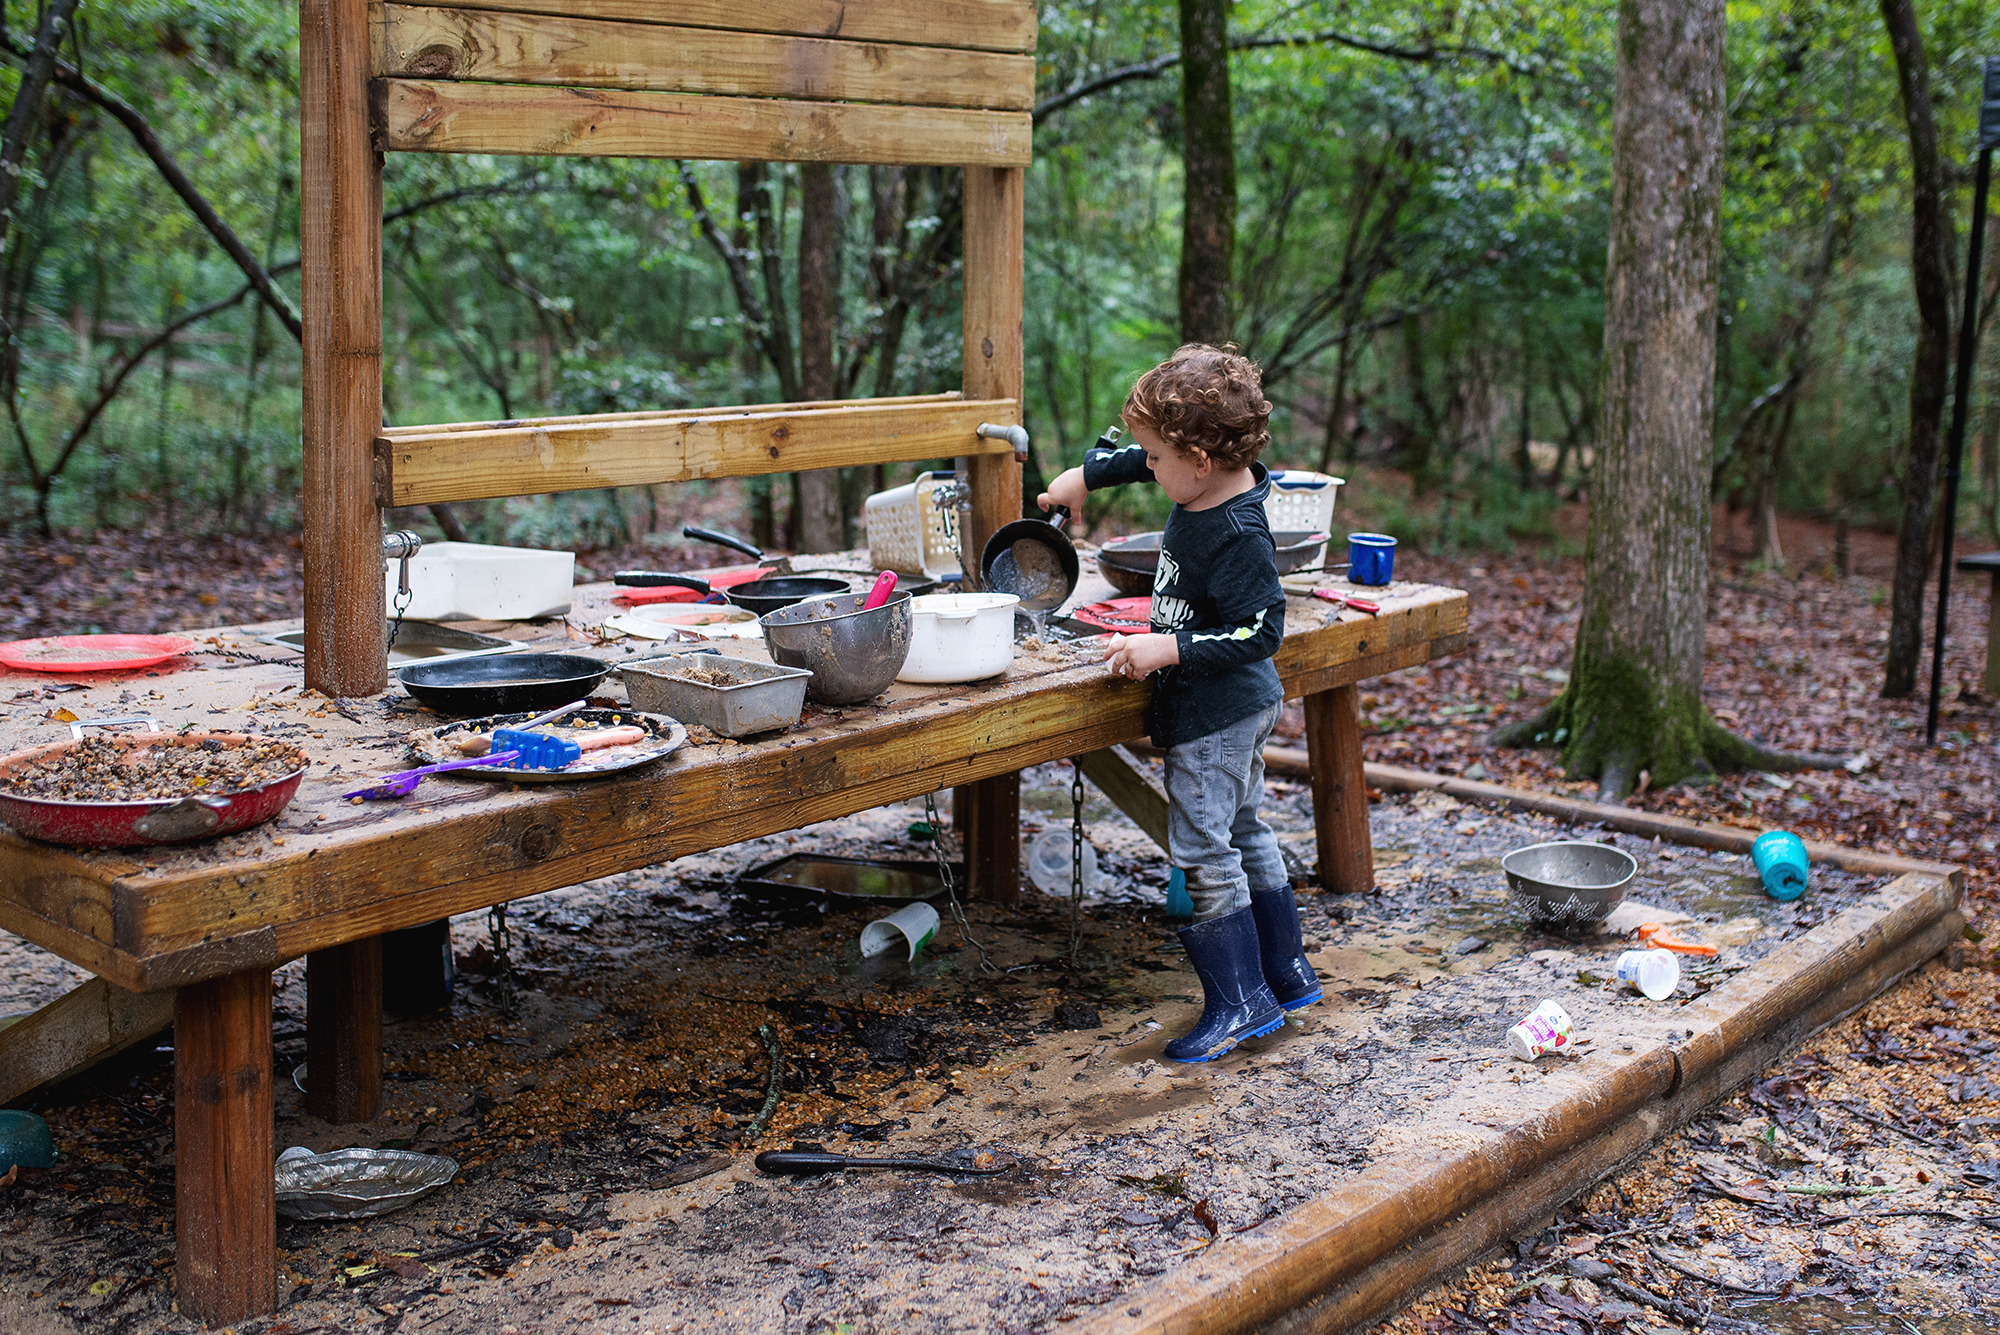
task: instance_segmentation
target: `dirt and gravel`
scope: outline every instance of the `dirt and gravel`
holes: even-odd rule
[[[453,924],[462,982],[451,1012],[393,1023],[389,1110],[362,1129],[317,1126],[282,1084],[279,1143],[402,1145],[452,1154],[466,1166],[460,1184],[404,1213],[360,1226],[284,1226],[285,1310],[242,1331],[352,1331],[1037,1329],[1054,1326],[1403,1148],[1443,1093],[1529,1099],[1494,1045],[1511,1008],[1563,988],[1595,1043],[1651,1024],[1647,1004],[1603,986],[1613,942],[1530,937],[1498,899],[1497,851],[1551,834],[1550,824],[1422,797],[1377,800],[1378,896],[1307,899],[1308,933],[1332,995],[1309,1019],[1198,1072],[1161,1065],[1156,1047],[1191,1007],[1196,983],[1157,917],[1159,856],[1093,796],[1088,822],[1114,890],[1084,912],[1081,970],[1068,971],[1068,904],[1033,894],[1019,911],[972,906],[970,926],[1002,972],[987,976],[950,921],[917,963],[860,960],[853,946],[865,906],[730,896],[725,878],[787,851],[924,855],[907,806],[545,896],[512,915],[519,1011],[507,1016],[483,922]],[[1392,1328],[2000,1331],[2000,1146],[2000,970],[1987,929],[1997,858],[1995,704],[1977,695],[1984,589],[1958,598],[1942,749],[1922,745],[1922,703],[1875,700],[1884,588],[1859,538],[1860,574],[1833,578],[1803,528],[1785,536],[1801,573],[1748,572],[1719,541],[1706,684],[1718,717],[1767,741],[1867,759],[1849,769],[1642,794],[1641,806],[1967,864],[1973,931],[1956,951],[1840,1023],[1499,1257],[1413,1303]],[[22,1330],[191,1330],[172,1310],[170,1053],[150,1047],[43,1098],[65,1158],[0,1190],[0,1300]],[[1541,753],[1485,750],[1478,738],[1558,691],[1581,585],[1576,563],[1483,555],[1449,562],[1402,555],[1398,573],[1472,589],[1475,649],[1368,687],[1369,759],[1577,793]],[[1746,863],[1620,839],[1646,866],[1644,894],[1727,946],[1725,967],[1752,959],[1862,892],[1866,883],[1824,876],[1802,904],[1781,911],[1756,892]],[[1021,1172],[989,1181],[900,1174],[791,1183],[755,1173],[743,1132],[864,1154],[979,1146],[1021,1155]],[[9,938],[0,940],[0,1013],[38,1005],[81,975]],[[282,1076],[303,1061],[303,984],[296,964],[283,973],[276,1041]],[[1030,774],[1027,825],[1068,819],[1067,773],[1060,766]],[[1273,810],[1307,860],[1302,789],[1273,783]],[[773,1061],[761,1029],[778,1043],[784,1095],[761,1126]],[[192,587],[164,570],[150,587]]]

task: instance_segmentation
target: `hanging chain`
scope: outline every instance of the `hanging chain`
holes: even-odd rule
[[[943,827],[936,806],[934,793],[927,793],[924,798],[926,819],[932,834],[933,853],[939,876],[944,885],[953,917],[962,939],[978,952],[980,969],[984,972],[998,972],[997,967],[992,964],[983,945],[970,932],[968,922],[956,894],[955,881],[944,845]]]
[[[413,598],[413,592],[407,588],[398,589],[393,601],[394,616],[389,629],[386,650],[392,651],[407,609]]]
[[[511,957],[511,936],[508,923],[507,907],[504,903],[491,906],[488,913],[488,926],[492,944],[491,950],[496,962],[496,989],[500,1013],[510,1018],[517,1014],[518,1008],[515,973]]]
[[[1073,809],[1071,835],[1072,870],[1070,904],[1070,933],[1069,956],[1072,972],[1076,969],[1080,948],[1080,911],[1084,890],[1084,829],[1083,812],[1085,795],[1080,757],[1072,760],[1073,771],[1070,795]]]

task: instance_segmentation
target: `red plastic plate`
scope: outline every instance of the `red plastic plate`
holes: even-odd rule
[[[1119,632],[1144,632],[1150,629],[1150,595],[1106,600],[1075,609],[1070,615],[1076,620],[1102,629]]]
[[[0,665],[17,670],[63,673],[127,670],[150,667],[193,650],[195,642],[181,637],[160,635],[97,634],[38,638],[0,644]]]

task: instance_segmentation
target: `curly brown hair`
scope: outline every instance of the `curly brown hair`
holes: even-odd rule
[[[1127,397],[1122,414],[1128,426],[1146,426],[1181,453],[1207,457],[1224,470],[1248,467],[1269,443],[1268,420],[1272,407],[1262,393],[1260,368],[1233,345],[1186,344],[1139,379]]]

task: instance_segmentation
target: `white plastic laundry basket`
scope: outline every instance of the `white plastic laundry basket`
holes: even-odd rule
[[[863,505],[871,565],[878,570],[889,569],[904,575],[934,577],[960,568],[960,556],[953,549],[943,515],[931,496],[934,489],[955,479],[951,470],[936,470],[923,474],[911,483],[870,496]]]
[[[1316,472],[1293,469],[1271,471],[1271,490],[1266,502],[1267,519],[1273,532],[1330,532],[1338,489],[1344,484],[1344,479]],[[1326,558],[1326,546],[1322,545],[1319,551],[1307,565],[1322,565]]]

